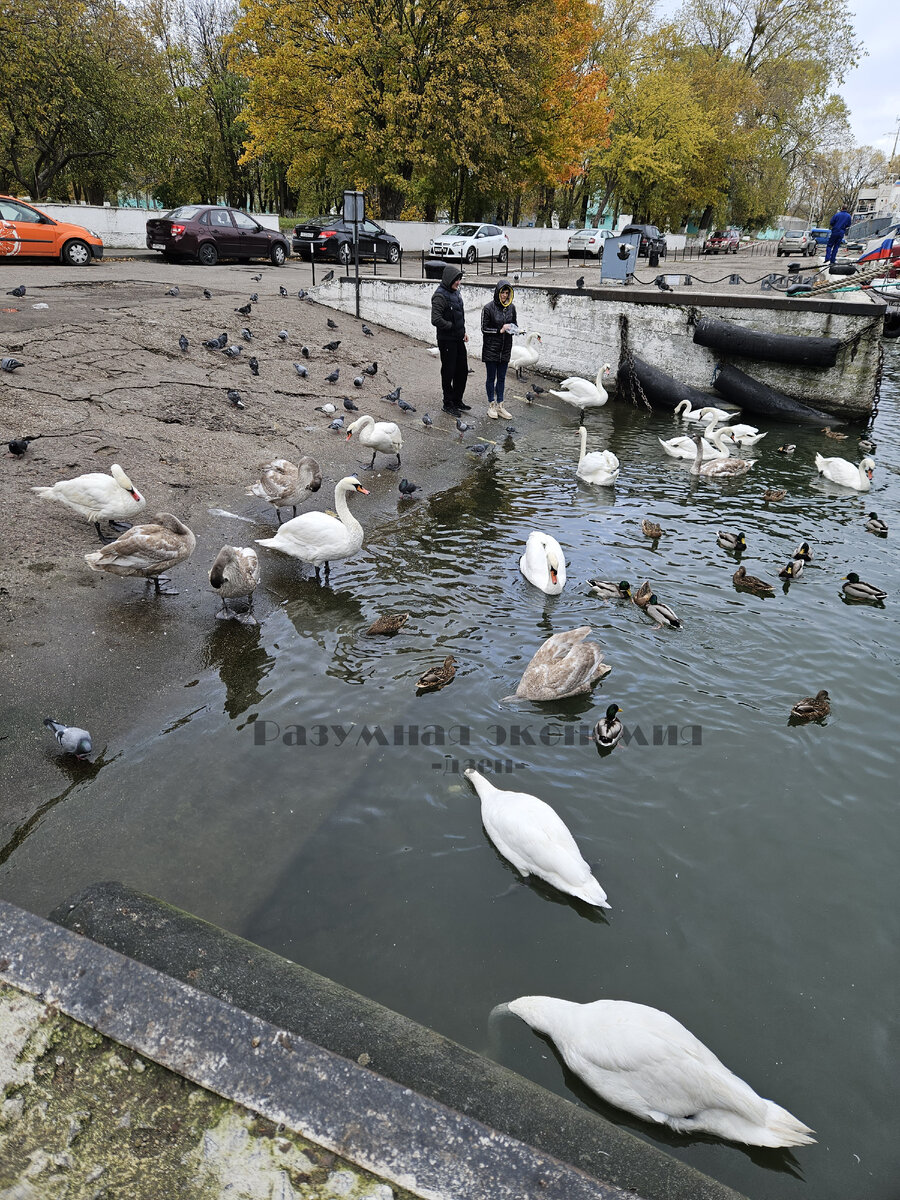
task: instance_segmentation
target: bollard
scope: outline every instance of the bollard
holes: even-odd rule
[[[659,252],[654,249],[648,252],[648,267],[655,268],[659,266]]]

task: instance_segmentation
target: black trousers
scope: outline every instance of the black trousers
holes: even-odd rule
[[[438,341],[441,364],[441,379],[443,394],[443,403],[445,407],[457,407],[462,402],[468,378],[468,362],[465,342],[459,341]]]

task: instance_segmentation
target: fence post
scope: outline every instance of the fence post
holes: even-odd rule
[[[310,247],[310,251],[311,257],[310,259],[312,271],[312,284],[313,288],[316,284],[315,271],[315,262],[313,249],[314,248]]]

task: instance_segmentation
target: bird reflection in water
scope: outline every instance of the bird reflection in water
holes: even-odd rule
[[[276,661],[261,643],[262,626],[246,626],[231,622],[217,623],[210,633],[207,643],[207,665],[217,669],[225,689],[224,712],[232,719],[238,718],[252,706],[259,705],[268,692],[261,690],[261,685]]]

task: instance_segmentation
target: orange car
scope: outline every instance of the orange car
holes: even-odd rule
[[[73,266],[89,265],[93,258],[100,259],[103,255],[103,242],[99,234],[83,227],[54,219],[26,202],[0,194],[0,259],[37,257],[51,258]]]

